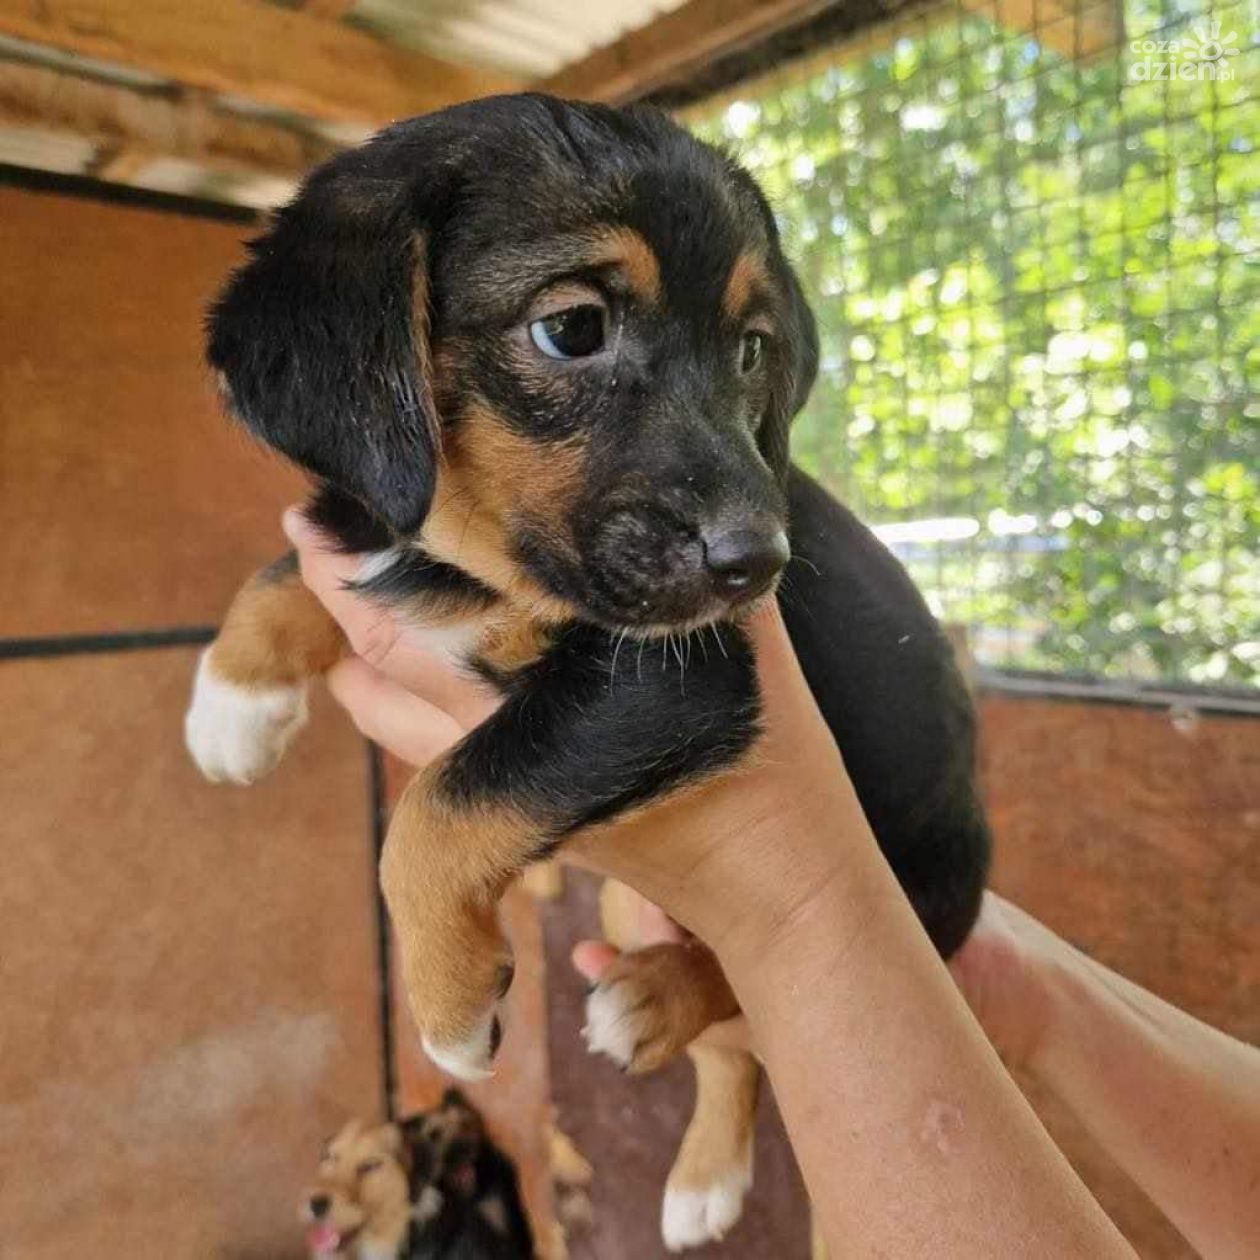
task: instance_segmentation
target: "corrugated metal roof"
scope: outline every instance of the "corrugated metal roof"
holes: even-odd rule
[[[527,79],[542,78],[663,14],[679,7],[683,0],[590,0],[585,4],[566,0],[358,0],[347,13],[347,20],[393,43],[452,61],[505,71]]]

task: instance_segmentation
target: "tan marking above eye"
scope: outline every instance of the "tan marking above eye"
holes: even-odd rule
[[[620,268],[635,296],[645,305],[653,305],[660,297],[660,263],[653,249],[639,233],[630,228],[622,226],[603,229],[596,233],[593,242],[592,265],[610,265]]]
[[[738,321],[754,299],[768,294],[771,288],[770,279],[766,266],[759,256],[749,251],[744,251],[737,258],[731,270],[722,299],[722,308],[725,315],[733,321]],[[750,325],[750,331],[772,331],[769,327],[763,328]]]
[[[603,295],[592,286],[577,281],[567,280],[559,283],[540,294],[531,305],[526,318],[527,323],[543,319],[580,306],[594,305],[603,307],[606,303]]]

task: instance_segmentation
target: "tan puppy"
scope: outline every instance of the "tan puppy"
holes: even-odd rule
[[[412,1218],[408,1169],[402,1133],[395,1124],[371,1125],[353,1119],[329,1142],[320,1159],[317,1177],[307,1196],[301,1215],[309,1224],[307,1245],[312,1257],[346,1256],[361,1260],[394,1260],[403,1252]]]

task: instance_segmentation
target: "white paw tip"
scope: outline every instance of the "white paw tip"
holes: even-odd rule
[[[735,1225],[741,1215],[744,1198],[752,1183],[751,1164],[744,1168],[734,1169],[702,1188],[667,1188],[663,1199],[661,1225],[662,1236],[667,1248],[674,1252],[719,1240]]]
[[[274,768],[290,742],[307,718],[305,686],[244,687],[225,680],[212,672],[208,649],[199,660],[190,706],[185,717],[185,741],[190,753],[204,776],[214,782],[227,781],[243,785],[253,783]]]
[[[487,1079],[493,1075],[492,1062],[501,1038],[501,1022],[496,1012],[492,1010],[479,1020],[472,1034],[463,1040],[436,1043],[427,1036],[422,1038],[424,1052],[437,1066],[450,1075],[467,1082],[475,1082]]]
[[[638,1037],[628,1004],[630,995],[627,986],[615,984],[610,987],[597,986],[588,996],[586,1004],[586,1024],[581,1031],[589,1052],[605,1054],[622,1068],[627,1068],[633,1059]]]

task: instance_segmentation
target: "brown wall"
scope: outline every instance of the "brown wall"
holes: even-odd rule
[[[983,766],[997,845],[993,885],[1094,957],[1213,1025],[1252,1042],[1260,1042],[1260,718],[1178,716],[1161,710],[988,695],[982,701]],[[1195,1253],[1056,1101],[1024,1080],[1033,1102],[1076,1166],[1146,1260],[1169,1260]]]
[[[326,704],[276,777],[251,791],[203,784],[183,753],[180,724],[196,650],[186,647],[87,653],[81,640],[65,656],[0,661],[0,1253],[30,1260],[301,1256],[297,1199],[322,1139],[349,1114],[380,1112],[382,1077],[368,786],[363,744]],[[222,422],[200,367],[199,326],[204,303],[239,252],[239,226],[6,188],[0,191],[0,556],[0,640],[129,631],[214,622],[244,574],[282,549],[276,515],[298,483]]]

